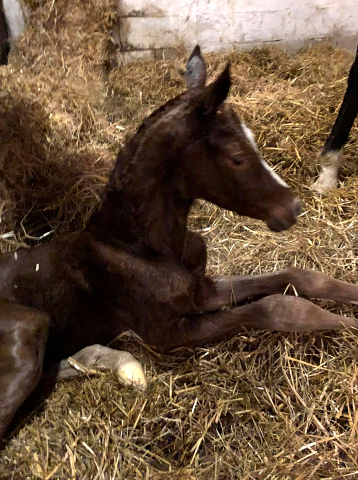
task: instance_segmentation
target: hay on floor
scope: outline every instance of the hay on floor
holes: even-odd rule
[[[89,479],[123,478],[128,479],[321,479],[356,478],[358,474],[358,400],[357,337],[350,332],[299,335],[250,331],[220,344],[160,356],[126,337],[115,343],[120,348],[130,350],[144,364],[149,381],[149,389],[143,396],[119,387],[112,375],[61,383],[40,409],[24,421],[0,453],[0,478]],[[83,227],[106,182],[117,151],[149,112],[184,89],[184,59],[132,65],[113,69],[113,46],[109,37],[115,9],[110,0],[43,1],[27,2],[32,12],[30,24],[8,67],[1,67],[0,120],[1,250],[6,251],[39,242],[38,238],[51,231],[47,238]],[[232,63],[233,85],[230,100],[255,134],[263,156],[302,198],[305,207],[297,225],[287,232],[274,234],[258,221],[242,218],[201,201],[195,206],[190,219],[191,228],[204,234],[209,248],[209,272],[227,274],[256,274],[294,265],[319,269],[337,278],[357,283],[356,259],[358,250],[357,179],[356,158],[358,133],[354,127],[342,171],[342,185],[322,198],[308,190],[316,173],[316,157],[333,122],[344,93],[347,75],[353,55],[321,44],[291,58],[273,47],[242,54],[212,55],[207,58],[211,79],[229,59]],[[357,308],[321,300],[321,305],[337,313],[358,316]]]

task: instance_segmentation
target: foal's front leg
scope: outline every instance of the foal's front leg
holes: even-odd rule
[[[182,264],[191,272],[194,277],[198,278],[202,278],[205,274],[206,265],[207,261],[207,249],[205,241],[201,235],[197,232],[187,231],[186,234],[183,254],[181,260]]]
[[[32,308],[15,304],[1,298],[0,303],[0,439],[17,410],[34,389],[38,383],[41,377],[45,347],[48,333],[49,317],[42,312]]]
[[[348,317],[340,316],[324,310],[305,299],[293,296],[283,295],[271,295],[255,302],[238,307],[212,314],[195,315],[181,319],[169,328],[161,337],[160,345],[156,347],[166,350],[180,346],[193,346],[203,344],[217,339],[224,336],[233,335],[240,332],[243,327],[257,329],[264,329],[274,331],[287,331],[298,332],[329,329],[336,330],[346,327],[358,327],[357,321]]]
[[[200,307],[202,311],[212,311],[224,305],[234,305],[241,302],[247,298],[253,296],[265,296],[280,293],[284,293],[288,285],[292,285],[296,291],[298,295],[314,298],[331,299],[351,303],[358,303],[358,286],[334,279],[318,271],[302,269],[294,267],[289,267],[285,269],[274,273],[255,276],[233,276],[207,277],[208,286],[205,287],[205,295],[202,295],[203,299],[202,304]]]

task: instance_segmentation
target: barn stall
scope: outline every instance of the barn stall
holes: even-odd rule
[[[163,356],[127,335],[112,344],[134,354],[144,366],[150,384],[144,395],[120,387],[111,373],[62,383],[34,409],[27,407],[0,451],[0,478],[71,478],[286,479],[355,478],[358,472],[357,336],[352,332],[300,334],[289,334],[246,331],[230,340],[203,348],[183,349]],[[170,60],[162,50],[162,60],[130,63],[118,68],[118,59],[123,56],[111,38],[118,21],[116,6],[111,0],[39,1],[26,0],[30,21],[11,53],[9,66],[0,68],[1,250],[7,252],[46,241],[54,236],[82,228],[99,199],[118,150],[150,111],[184,90],[185,55]],[[229,59],[232,65],[233,85],[229,99],[255,134],[264,159],[294,188],[305,204],[298,224],[285,233],[274,234],[258,221],[243,218],[200,201],[192,211],[190,227],[204,236],[209,248],[209,272],[223,274],[254,274],[273,271],[291,265],[318,269],[339,279],[357,283],[357,169],[355,161],[358,140],[357,129],[353,128],[340,187],[321,197],[308,189],[316,173],[316,157],[334,120],[346,86],[346,77],[354,54],[322,43],[291,56],[274,46],[243,52],[214,53],[206,57],[212,79]],[[319,305],[341,314],[358,317],[358,308],[321,300]]]

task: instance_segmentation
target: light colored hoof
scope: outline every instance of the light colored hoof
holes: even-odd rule
[[[130,386],[137,390],[143,391],[147,389],[147,384],[144,372],[141,365],[130,353],[113,349],[108,347],[96,344],[86,347],[71,357],[62,361],[60,365],[58,376],[58,380],[72,378],[81,374],[94,375],[106,371],[110,371],[114,372],[118,379],[119,383],[125,386]]]
[[[331,189],[336,187],[337,183],[336,179],[332,179],[322,178],[319,177],[316,182],[313,183],[310,187],[310,189],[317,192],[318,193],[323,194],[330,190]]]
[[[343,159],[342,150],[338,151],[331,151],[324,154],[319,154],[319,161],[321,168],[319,176],[317,180],[312,184],[310,188],[315,191],[321,194],[325,193],[329,190],[336,187],[338,183],[338,171]]]
[[[116,373],[119,381],[122,385],[132,387],[137,390],[141,391],[145,391],[147,388],[147,383],[143,369],[140,363],[134,359],[135,360],[120,365],[120,366]]]

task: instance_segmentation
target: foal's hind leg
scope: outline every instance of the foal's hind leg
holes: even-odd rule
[[[155,346],[164,350],[180,346],[199,345],[222,337],[239,333],[242,327],[275,331],[291,331],[296,332],[331,329],[336,330],[346,327],[358,327],[357,321],[348,317],[340,316],[324,310],[307,300],[298,297],[283,295],[271,295],[255,302],[213,314],[194,315],[194,316],[180,319],[176,324],[170,326],[166,332],[161,335],[160,345]]]
[[[233,276],[211,277],[212,282],[211,286],[206,289],[203,302],[201,306],[202,311],[207,311],[214,310],[224,305],[239,303],[249,297],[254,296],[265,296],[280,293],[284,293],[288,285],[292,285],[298,294],[306,297],[328,299],[336,300],[354,304],[358,302],[358,286],[334,279],[318,271],[302,269],[294,267],[289,267],[285,269],[274,273],[256,276]]]
[[[119,382],[125,386],[131,386],[136,389],[144,391],[147,387],[146,379],[141,365],[130,353],[117,350],[97,344],[86,347],[71,357],[61,361],[58,373],[57,380],[64,380],[85,374],[95,374],[99,372],[111,370],[116,374]]]
[[[44,354],[49,322],[49,317],[44,313],[32,308],[15,304],[2,299],[0,303],[0,438],[1,438],[16,411],[35,388],[41,376]]]

